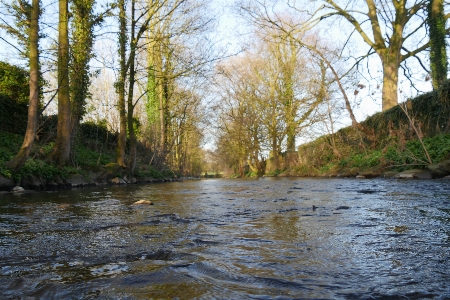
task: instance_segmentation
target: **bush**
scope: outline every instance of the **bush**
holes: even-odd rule
[[[77,142],[73,150],[74,162],[77,165],[86,166],[90,166],[105,165],[115,159],[112,156],[107,154],[101,153],[78,143]]]

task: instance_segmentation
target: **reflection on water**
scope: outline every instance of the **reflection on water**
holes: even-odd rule
[[[338,179],[280,179],[267,178],[256,180],[209,180],[150,185],[111,187],[60,192],[1,196],[0,203],[0,299],[35,298],[118,299],[177,298],[181,299],[198,298],[240,299],[325,298],[375,299],[387,297],[416,298],[449,298],[450,292],[450,183],[443,181],[401,181]],[[156,205],[132,205],[136,200],[152,200]]]

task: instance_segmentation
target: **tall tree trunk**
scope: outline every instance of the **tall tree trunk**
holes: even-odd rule
[[[166,111],[165,113],[166,108],[166,104],[164,96],[164,89],[163,85],[164,80],[162,77],[162,61],[161,57],[158,57],[157,61],[159,74],[160,77],[157,82],[157,90],[159,102],[159,108],[160,130],[160,147],[163,158],[166,154],[166,144],[167,139],[166,132],[166,124],[165,119]],[[160,52],[158,55],[161,56]],[[158,50],[161,51],[161,49]]]
[[[39,27],[40,5],[40,0],[33,0],[32,5],[29,34],[29,66],[30,72],[29,83],[30,93],[29,97],[28,116],[27,127],[23,143],[18,153],[8,164],[10,169],[16,172],[23,166],[29,155],[34,142],[37,128],[37,122],[39,103],[39,49],[38,51],[39,43]]]
[[[278,145],[277,136],[274,132],[272,135],[272,145],[273,163],[274,171],[277,169],[279,169],[279,160]]]
[[[72,41],[71,50],[72,60],[70,72],[70,78],[71,87],[70,91],[71,107],[71,145],[74,145],[76,135],[78,134],[78,127],[86,111],[85,107],[86,103],[86,99],[90,96],[89,91],[89,86],[91,82],[89,72],[89,62],[93,56],[92,49],[94,39],[93,32],[94,23],[93,8],[95,4],[95,0],[73,0],[71,7],[73,16],[72,19]]]
[[[65,165],[69,162],[71,146],[70,142],[71,132],[71,115],[70,100],[69,77],[69,51],[68,28],[68,0],[59,0],[59,24],[58,29],[59,35],[58,40],[59,44],[58,51],[58,81],[59,85],[58,92],[58,117],[57,134],[53,156],[56,162],[61,165]]]
[[[290,122],[288,125],[287,134],[287,152],[295,152],[296,148],[295,143],[296,134],[295,133],[295,126],[294,122]]]
[[[130,42],[129,67],[129,78],[128,97],[127,102],[128,112],[127,116],[128,126],[130,145],[130,158],[128,162],[128,170],[130,177],[133,173],[136,162],[136,143],[137,145],[136,135],[134,130],[133,117],[134,108],[133,101],[134,90],[135,76],[135,55],[137,46],[137,42],[135,39],[135,0],[130,0],[132,1],[131,8],[131,32],[130,36],[131,44]]]
[[[119,81],[115,84],[117,85],[118,101],[119,119],[120,125],[118,141],[116,151],[116,160],[119,165],[126,168],[125,159],[125,155],[127,128],[127,122],[125,104],[125,83],[127,71],[126,68],[126,47],[127,39],[126,26],[127,24],[126,19],[126,15],[125,0],[119,0],[119,45],[120,67]]]
[[[290,36],[285,47],[286,56],[284,64],[284,70],[285,98],[284,100],[287,112],[287,116],[286,120],[287,124],[287,152],[295,152],[296,126],[295,120],[296,110],[294,106],[294,78],[295,68],[297,64],[297,49],[294,40]]]
[[[129,86],[129,91],[128,98],[127,102],[128,110],[127,118],[129,135],[130,147],[130,152],[128,164],[128,170],[130,174],[133,174],[136,163],[137,150],[136,149],[137,145],[136,132],[135,134],[133,114],[134,110],[133,99],[133,92],[134,88],[133,87],[135,79],[134,80],[135,73],[134,66],[134,62],[131,62],[130,66],[129,79],[130,77]]]
[[[444,0],[430,0],[427,7],[428,13],[427,22],[429,27],[430,45],[430,63],[432,83],[434,89],[438,89],[443,82],[447,79],[448,66],[446,48],[446,21],[444,13]]]
[[[385,111],[397,105],[398,103],[398,93],[397,95],[398,87],[398,74],[400,63],[399,59],[393,55],[389,54],[381,57],[383,64],[383,76],[382,99],[382,111]]]

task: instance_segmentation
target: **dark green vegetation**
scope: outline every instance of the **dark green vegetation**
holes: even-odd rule
[[[63,166],[58,165],[52,160],[51,155],[55,145],[57,121],[57,116],[40,116],[36,140],[30,155],[22,168],[15,173],[6,165],[20,149],[24,136],[27,120],[27,108],[28,82],[27,73],[19,67],[0,62],[0,115],[0,173],[4,179],[11,181],[9,185],[4,185],[2,189],[9,189],[14,185],[21,184],[32,176],[40,179],[44,188],[46,182],[65,182],[72,174],[80,174],[84,176],[87,182],[93,183],[95,179],[105,182],[114,177],[124,177],[127,173],[127,169],[115,165],[115,150],[117,142],[118,134],[109,131],[106,122],[97,124],[90,122],[80,124],[71,155],[70,164]],[[133,175],[139,180],[150,180],[177,176],[174,172],[161,167],[158,169],[150,164],[154,154],[142,145],[138,143],[138,155],[137,160],[138,166]],[[101,178],[92,178],[92,174],[102,174]]]
[[[3,107],[0,111],[0,130],[13,133],[21,133],[23,134],[26,128],[27,112],[27,108],[29,92],[28,81],[28,73],[24,70],[20,68],[0,61],[0,107]],[[15,120],[26,120],[20,123]]]
[[[430,164],[435,164],[450,158],[450,84],[447,80],[439,89],[412,99],[385,112],[375,114],[361,123],[369,134],[360,131],[353,127],[349,127],[339,130],[336,134],[323,136],[313,142],[300,146],[298,154],[299,163],[294,166],[287,166],[287,174],[294,175],[310,176],[323,175],[334,176],[338,175],[353,176],[369,171],[377,176],[388,170],[399,171],[415,168],[424,168]]]
[[[282,154],[282,168],[270,169],[271,161],[266,162],[266,176],[351,176],[369,173],[377,177],[388,171],[401,171],[413,168],[422,168],[449,159],[450,153],[450,96],[450,82],[445,82],[440,89],[420,96],[385,112],[375,114],[360,124],[367,130],[363,132],[352,126],[339,130],[335,135],[325,135],[310,143],[302,145],[298,148],[297,156]],[[5,179],[10,180],[9,186],[2,189],[9,189],[12,185],[21,184],[32,176],[37,177],[43,182],[64,182],[74,174],[81,174],[88,182],[99,181],[105,183],[112,178],[130,176],[127,169],[115,163],[118,134],[109,131],[106,122],[96,123],[81,123],[74,144],[69,165],[59,166],[50,158],[55,144],[57,121],[57,116],[40,116],[37,137],[30,156],[23,167],[17,172],[12,171],[6,164],[20,148],[26,126],[27,110],[26,100],[27,80],[27,73],[20,68],[2,63],[0,99],[1,110],[0,135],[0,173]],[[157,167],[152,164],[155,159],[155,153],[138,142],[136,168],[133,175],[138,181],[179,176],[164,166]],[[252,177],[264,175],[252,172],[247,166],[245,176]],[[93,178],[93,174],[101,174],[101,178]],[[198,173],[189,175],[199,175],[202,171],[200,166]]]
[[[83,123],[81,124],[76,144],[73,151],[70,165],[63,167],[58,166],[49,158],[54,146],[56,127],[56,116],[41,117],[39,132],[39,140],[36,141],[30,156],[19,172],[13,173],[5,164],[17,153],[23,140],[23,134],[4,131],[0,131],[0,172],[2,176],[12,180],[14,184],[19,184],[30,176],[35,176],[45,181],[51,180],[55,181],[58,179],[64,181],[72,174],[81,174],[89,181],[94,179],[89,176],[91,171],[97,172],[104,171],[107,173],[102,180],[107,180],[116,177],[122,177],[126,175],[126,169],[120,167],[111,162],[115,162],[115,147],[117,140],[117,134],[109,132],[105,124]],[[172,177],[176,174],[169,170],[158,170],[149,164],[153,154],[139,144],[139,153],[138,160],[139,166],[134,175],[137,179],[145,180]]]

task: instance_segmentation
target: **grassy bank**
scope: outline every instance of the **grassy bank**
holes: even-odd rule
[[[420,96],[409,100],[401,106],[397,106],[385,112],[376,114],[366,119],[362,124],[367,129],[363,132],[352,126],[344,128],[331,135],[325,135],[310,143],[302,145],[298,148],[298,157],[297,162],[286,166],[283,175],[302,176],[355,176],[362,173],[372,172],[374,176],[380,175],[388,171],[401,171],[416,168],[425,168],[431,164],[435,164],[450,159],[450,85],[448,81],[441,89]]]
[[[38,138],[34,144],[31,154],[22,168],[18,172],[14,173],[7,167],[7,163],[19,150],[23,140],[23,134],[5,131],[0,131],[0,174],[4,183],[2,190],[8,190],[14,185],[28,185],[24,182],[33,177],[38,178],[45,186],[45,182],[66,182],[68,178],[76,174],[82,175],[88,182],[93,183],[97,181],[106,182],[115,177],[122,178],[128,175],[127,170],[115,164],[115,153],[117,134],[110,132],[104,124],[85,123],[81,124],[79,134],[72,154],[70,166],[61,167],[57,165],[49,158],[54,146],[56,130],[56,116],[42,117]],[[138,181],[158,180],[164,178],[172,178],[178,175],[163,167],[159,169],[151,165],[152,153],[140,143],[138,151],[137,167],[133,175]]]

